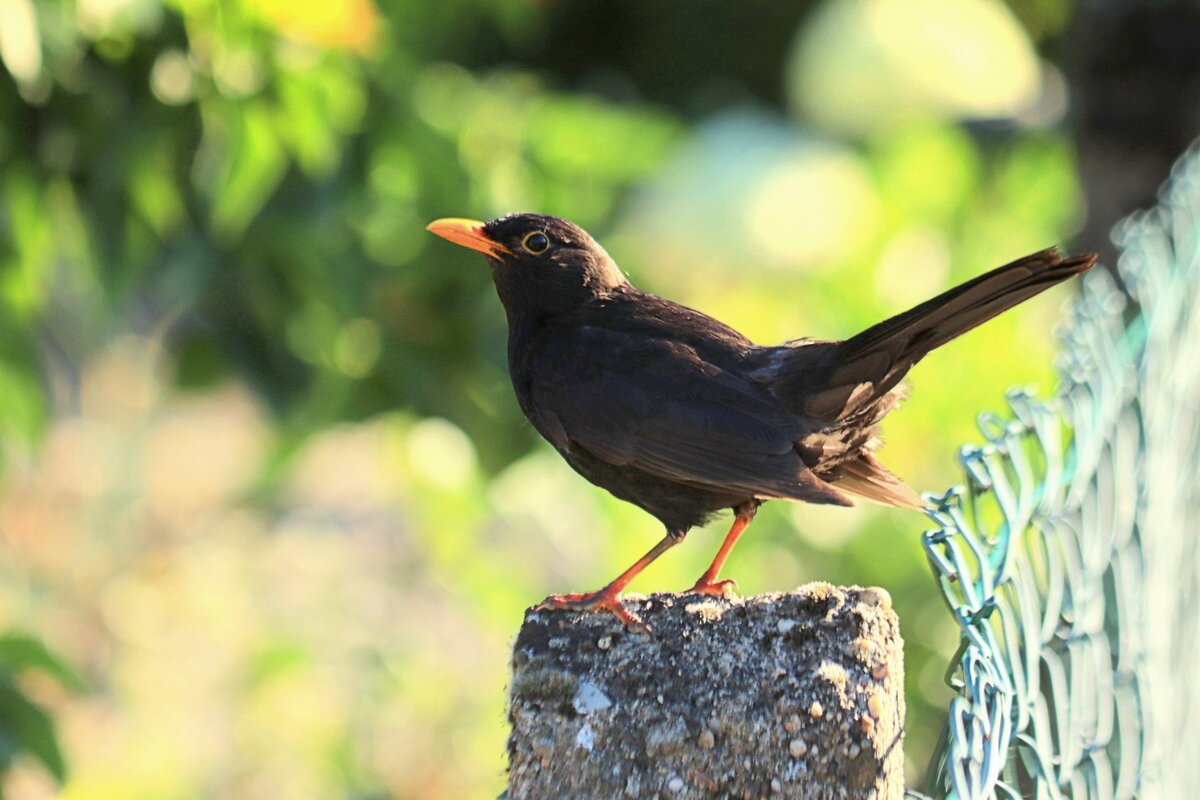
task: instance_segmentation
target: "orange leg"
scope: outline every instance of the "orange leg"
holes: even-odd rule
[[[603,588],[593,592],[556,595],[549,596],[534,608],[538,609],[607,610],[615,614],[627,628],[649,632],[648,626],[621,602],[620,595],[627,585],[651,563],[663,553],[683,540],[685,533],[670,532],[662,540],[636,562]]]
[[[689,593],[719,596],[733,595],[737,582],[731,579],[723,580],[717,579],[720,572],[733,548],[756,514],[759,505],[757,501],[736,508],[734,521],[724,541],[710,565],[689,591]]]

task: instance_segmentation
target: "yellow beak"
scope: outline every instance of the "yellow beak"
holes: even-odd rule
[[[451,242],[497,259],[503,255],[512,256],[512,251],[487,236],[484,232],[484,223],[475,220],[456,218],[447,218],[434,221],[427,226],[427,230]]]

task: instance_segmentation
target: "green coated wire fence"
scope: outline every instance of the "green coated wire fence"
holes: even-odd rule
[[[929,795],[947,798],[1185,798],[1200,788],[1200,448],[1200,150],[1180,160],[1154,209],[1128,219],[1117,229],[1119,282],[1100,269],[1087,274],[1063,324],[1059,391],[1044,401],[1024,392],[1010,394],[1007,414],[981,417],[984,445],[963,447],[964,484],[933,500],[935,528],[923,540],[937,580],[961,631],[961,645],[948,677],[958,693],[951,704],[945,740],[930,769]]]

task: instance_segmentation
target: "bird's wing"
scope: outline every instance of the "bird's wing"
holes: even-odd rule
[[[532,352],[529,372],[535,425],[562,451],[582,447],[593,455],[618,466],[630,466],[673,481],[763,497],[781,497],[850,505],[846,497],[812,474],[795,450],[795,441],[803,433],[798,422],[760,386],[732,371],[704,360],[692,347],[664,338],[656,338],[595,326],[585,326],[548,338]]]

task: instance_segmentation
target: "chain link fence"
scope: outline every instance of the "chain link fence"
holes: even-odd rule
[[[1127,219],[1117,230],[1119,281],[1099,269],[1087,274],[1063,325],[1059,391],[1043,401],[1024,391],[1010,394],[1007,414],[981,416],[982,445],[963,447],[964,484],[932,499],[935,524],[923,539],[937,580],[963,635],[947,679],[956,690],[942,747],[931,765],[928,792],[938,798],[1180,798],[1192,796],[1200,782],[1200,694],[1194,678],[1200,666],[1200,207],[1200,152],[1193,150],[1178,163],[1155,209]]]

